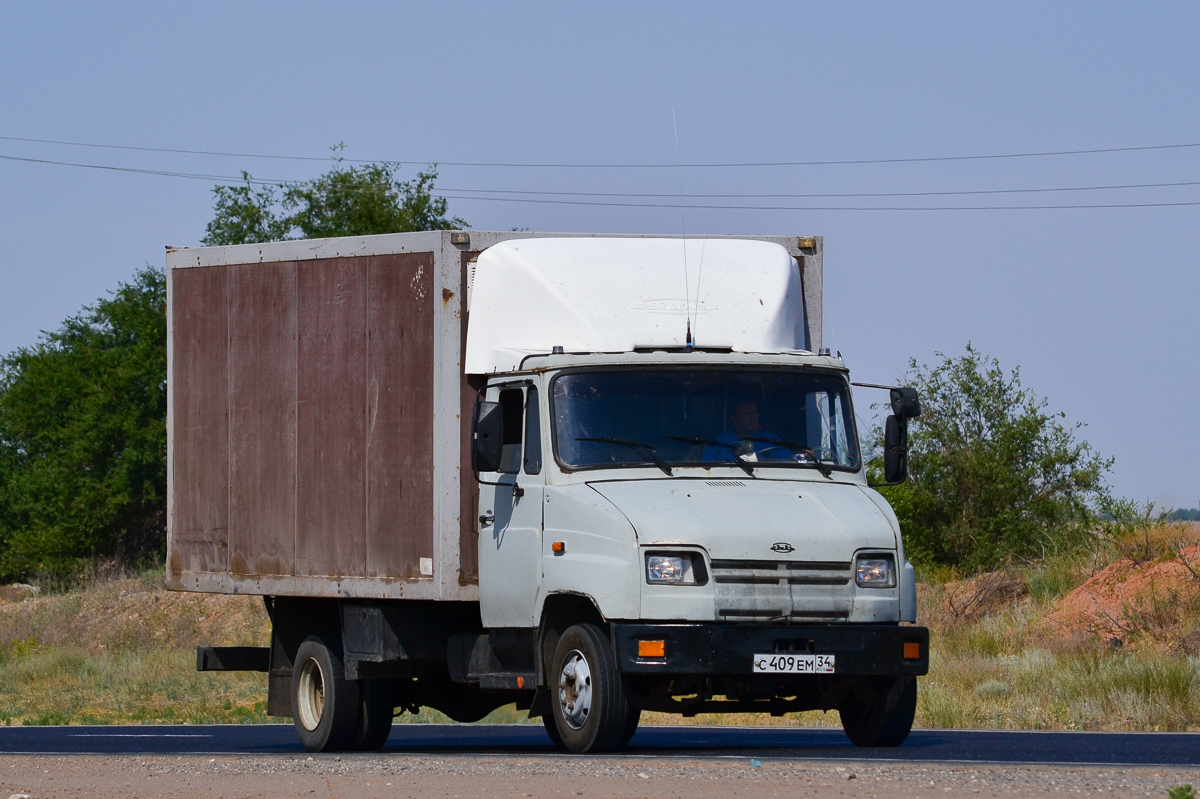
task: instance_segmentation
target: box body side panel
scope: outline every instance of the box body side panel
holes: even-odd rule
[[[230,498],[230,572],[239,575],[290,575],[294,573],[296,514],[297,307],[297,268],[295,263],[230,266],[229,336]]]
[[[458,519],[439,516],[435,490],[458,494],[458,440],[436,441],[436,381],[456,377],[440,394],[454,399],[441,413],[457,422],[460,410],[458,336],[439,332],[449,317],[457,334],[461,295],[438,299],[437,251],[171,269],[171,512],[168,535],[170,587],[196,591],[307,596],[470,600],[475,586],[459,585]],[[435,474],[435,453],[449,447],[455,455],[444,475]],[[440,542],[439,528],[454,525],[453,541]],[[438,346],[455,362],[437,369]]]
[[[171,395],[172,486],[173,494],[167,581],[175,585],[183,572],[225,572],[229,566],[228,428],[227,407],[227,271],[221,267],[197,268],[172,276],[172,329],[174,390]]]
[[[366,577],[414,579],[421,578],[421,558],[434,559],[433,423],[434,413],[434,318],[437,301],[433,295],[433,253],[375,256],[368,261],[367,348],[367,552]]]
[[[365,514],[366,406],[366,257],[299,263],[297,279],[297,297],[299,326],[298,363],[296,574],[326,577],[363,576],[366,565]]]

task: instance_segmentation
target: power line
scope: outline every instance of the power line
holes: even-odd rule
[[[691,209],[722,210],[795,211],[906,211],[1001,210],[1048,210],[1179,207],[1200,205],[1196,202],[1158,202],[1136,203],[995,206],[784,206],[685,203],[684,207]],[[297,181],[282,181],[94,164],[4,155],[0,155],[0,160],[149,175],[234,183],[247,182],[260,185],[296,185]],[[447,193],[442,195],[448,199],[537,204],[674,209],[680,208],[680,204],[621,202],[592,200],[538,199],[531,197],[493,197],[474,195],[455,195]],[[929,196],[949,194],[981,194],[1026,191],[1065,191],[1102,189],[1107,187],[1075,187],[1060,189],[998,190],[983,190],[975,192],[947,192],[844,195],[794,195],[795,197],[914,196]],[[492,190],[449,189],[447,191],[500,193]],[[1200,185],[1200,181],[1160,185],[1169,186]],[[1125,188],[1152,187],[1157,184],[1128,184]],[[536,194],[569,195],[573,193],[534,192]],[[609,196],[603,194],[591,195],[576,192],[573,196]],[[693,195],[693,198],[703,198],[707,195]],[[728,195],[736,199],[744,195]],[[651,199],[657,195],[644,195]]]
[[[1159,202],[1135,203],[1038,205],[994,206],[776,206],[752,205],[686,204],[687,209],[778,211],[961,211],[1105,209],[1200,206],[1200,201]],[[530,198],[514,198],[446,195],[442,195],[447,199],[521,203],[615,207],[678,209],[679,204],[557,200],[541,200]]]
[[[4,160],[40,164],[66,166],[79,168],[152,175],[193,179],[212,180],[228,182],[241,182],[241,178],[225,176],[139,168],[92,164],[6,155],[0,155],[0,160]],[[263,181],[252,181],[258,183]]]
[[[353,159],[335,159],[331,157],[298,156],[231,152],[121,145],[7,136],[0,136],[0,141],[7,141],[27,143],[33,143],[128,151],[230,157],[264,159],[309,161],[355,160]]]
[[[655,198],[730,199],[870,198],[979,195],[1069,192],[1198,186],[1200,181],[1184,181],[1180,182],[1150,183],[1066,187],[912,192],[805,193],[787,193],[781,194],[765,193],[749,194],[703,193],[676,194],[648,193],[574,192],[552,191],[454,188],[445,188],[441,191],[468,193],[547,196],[641,198],[650,199]]]
[[[441,161],[434,159],[339,159],[329,156],[323,157],[132,146],[25,137],[0,136],[0,141],[7,141],[144,152],[264,159],[327,162],[333,160],[341,160],[351,163],[368,163],[385,162],[399,165],[438,164],[442,166],[494,168],[625,169],[724,168],[862,165],[943,162],[1029,158],[1138,152],[1200,148],[1200,142],[1084,149],[948,156],[759,162],[724,162],[669,164],[665,163],[540,163],[461,161]]]

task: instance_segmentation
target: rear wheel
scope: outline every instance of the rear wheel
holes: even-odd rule
[[[359,685],[361,700],[361,712],[356,739],[353,749],[361,751],[376,751],[385,744],[390,734],[396,704],[393,684],[386,680],[360,680]]]
[[[294,724],[302,744],[308,751],[317,752],[341,751],[351,748],[359,737],[360,707],[361,698],[358,683],[345,679],[340,648],[331,646],[320,636],[310,636],[300,645],[293,665],[292,692]]]
[[[551,709],[555,725],[564,746],[574,753],[600,752],[615,749],[624,743],[630,716],[635,712],[630,703],[607,638],[597,625],[581,624],[568,628],[558,642],[550,675],[552,697]]]
[[[855,745],[861,747],[899,747],[906,739],[912,727],[917,703],[917,686],[916,677],[912,675],[901,675],[894,677],[881,677],[865,682],[855,694],[837,705],[844,731]]]

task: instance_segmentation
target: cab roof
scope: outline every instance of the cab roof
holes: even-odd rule
[[[535,238],[504,241],[481,252],[470,280],[465,372],[477,374],[518,371],[526,356],[552,353],[557,346],[569,353],[629,353],[646,350],[695,348],[743,353],[802,353],[806,327],[800,269],[795,259],[778,243],[743,239],[593,238]]]

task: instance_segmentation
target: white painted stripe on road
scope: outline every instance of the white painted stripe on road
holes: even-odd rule
[[[96,738],[211,738],[215,736],[204,734],[131,734],[107,733],[76,733],[69,737]]]

